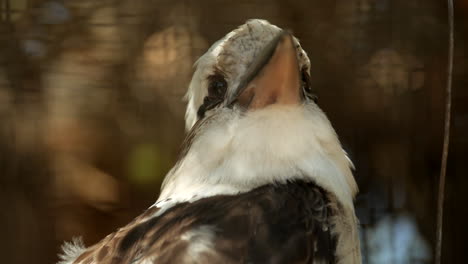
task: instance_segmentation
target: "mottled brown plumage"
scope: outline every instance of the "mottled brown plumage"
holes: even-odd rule
[[[73,262],[77,264],[92,263],[106,264],[143,263],[147,260],[162,264],[171,263],[319,263],[335,263],[336,238],[331,233],[331,219],[334,213],[330,207],[326,192],[314,184],[299,181],[285,184],[264,186],[240,195],[222,195],[202,199],[192,203],[180,203],[158,217],[151,218],[158,210],[153,206],[127,226],[110,235],[98,244],[87,250]],[[213,232],[212,241],[213,248],[204,252],[196,259],[192,259],[188,248],[197,241],[188,241],[182,238],[188,232],[201,228],[205,227],[205,232]]]

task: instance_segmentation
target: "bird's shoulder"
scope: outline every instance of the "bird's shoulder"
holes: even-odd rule
[[[295,181],[283,184],[271,184],[260,187],[248,192],[235,195],[219,195],[190,202],[178,203],[163,212],[158,212],[159,208],[153,206],[126,226],[113,233],[80,255],[73,263],[80,264],[103,263],[268,263],[319,263],[333,263],[335,257],[336,239],[331,231],[331,218],[334,213],[329,204],[328,194],[321,188],[310,182]]]

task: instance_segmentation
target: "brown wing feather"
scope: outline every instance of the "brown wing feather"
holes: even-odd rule
[[[179,203],[156,218],[152,216],[157,208],[150,209],[127,226],[108,236],[98,244],[88,249],[73,263],[86,264],[97,263],[101,264],[138,263],[223,263],[335,263],[336,238],[332,236],[330,219],[334,213],[330,208],[326,193],[313,183],[296,182],[280,185],[267,185],[239,195],[223,195],[207,198],[191,203]]]
[[[121,242],[128,234],[132,230],[136,227],[145,222],[153,216],[160,209],[155,207],[151,207],[142,214],[129,223],[125,226],[119,229],[115,232],[108,235],[98,243],[90,247],[77,258],[73,263],[74,264],[111,263],[115,263],[115,257],[119,258],[120,254],[117,250],[118,246]]]

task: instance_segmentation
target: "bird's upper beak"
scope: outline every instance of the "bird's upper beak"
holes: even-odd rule
[[[246,74],[235,93],[227,104],[237,104],[247,109],[260,109],[272,104],[298,104],[302,101],[301,80],[298,58],[292,35],[286,31],[282,31],[278,36],[273,39],[257,57],[248,69]]]

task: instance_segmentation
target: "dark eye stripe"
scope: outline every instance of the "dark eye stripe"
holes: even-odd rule
[[[214,72],[216,73],[208,77],[208,95],[204,98],[203,103],[199,108],[197,112],[198,119],[202,119],[205,115],[205,112],[219,105],[224,100],[228,85],[226,80],[223,74],[219,72]]]

